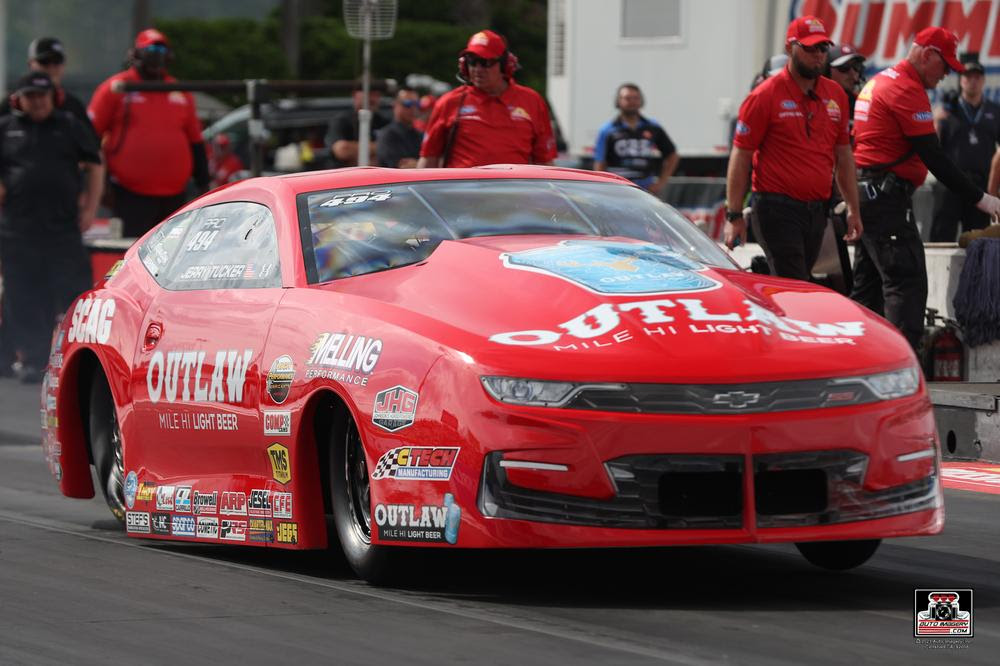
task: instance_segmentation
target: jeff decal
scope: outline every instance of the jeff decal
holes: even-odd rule
[[[286,484],[291,480],[290,462],[288,449],[284,446],[278,443],[274,443],[266,449],[271,466],[273,479],[282,484]]]
[[[284,355],[274,360],[268,372],[266,382],[266,389],[268,394],[275,404],[281,404],[287,399],[292,382],[294,378],[294,364],[290,356]]]
[[[445,493],[442,505],[376,504],[374,514],[380,540],[389,541],[431,542],[457,544],[461,518],[461,510],[451,493]]]
[[[460,449],[459,447],[398,447],[389,450],[381,456],[372,473],[372,479],[393,478],[399,480],[429,480],[444,481],[450,479],[453,467]]]
[[[413,424],[417,407],[418,393],[402,386],[398,385],[376,394],[372,420],[374,424],[388,431],[393,432],[407,427]]]

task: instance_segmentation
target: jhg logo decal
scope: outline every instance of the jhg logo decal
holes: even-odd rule
[[[267,451],[272,470],[273,479],[282,484],[287,484],[291,478],[289,455],[288,449],[285,446],[275,443],[267,448]]]
[[[418,399],[418,393],[400,385],[376,393],[372,420],[374,424],[388,431],[393,432],[409,426],[414,422]]]
[[[914,637],[929,636],[956,636],[973,637],[973,589],[941,590],[915,589],[914,610],[915,618]]]
[[[399,480],[433,480],[440,481],[450,479],[454,464],[461,447],[396,447],[383,454],[377,463],[372,474],[372,479],[393,478]]]

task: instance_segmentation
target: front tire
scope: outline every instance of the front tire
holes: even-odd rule
[[[124,497],[124,471],[122,437],[113,398],[107,381],[103,373],[97,371],[92,382],[90,392],[90,408],[89,429],[91,453],[103,495],[112,513],[120,523],[124,524],[126,508]]]
[[[807,561],[816,566],[829,570],[840,571],[852,569],[863,564],[873,556],[881,543],[880,539],[873,540],[827,541],[795,543],[797,548]]]

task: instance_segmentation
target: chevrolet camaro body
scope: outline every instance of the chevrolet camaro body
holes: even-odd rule
[[[907,343],[888,323],[850,300],[816,285],[743,272],[687,221],[647,194],[614,176],[543,167],[490,167],[481,169],[416,171],[358,169],[249,180],[217,190],[193,202],[137,242],[110,276],[78,299],[57,329],[43,395],[43,445],[51,469],[67,497],[93,497],[90,463],[94,463],[110,506],[131,536],[302,549],[327,546],[326,514],[336,514],[341,541],[357,538],[359,553],[400,545],[445,547],[584,547],[865,540],[938,533],[943,525],[938,443],[926,388]]]

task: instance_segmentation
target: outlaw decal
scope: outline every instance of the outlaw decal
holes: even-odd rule
[[[156,351],[151,355],[146,374],[146,381],[150,401],[156,403],[162,398],[169,402],[227,402],[235,404],[242,403],[246,374],[253,355],[253,349],[246,349],[241,352],[237,350],[222,350],[215,353],[214,365],[205,365],[206,351],[170,351],[165,354],[161,351]]]

